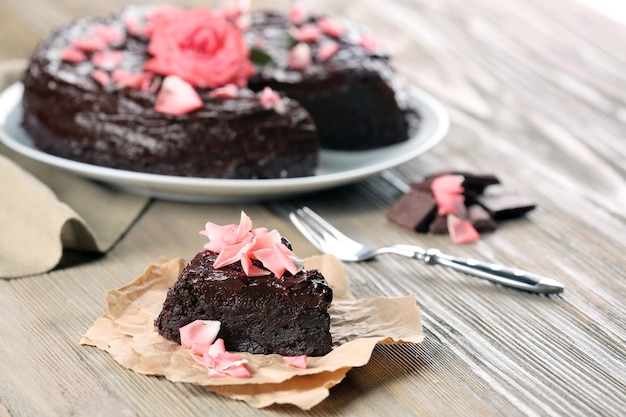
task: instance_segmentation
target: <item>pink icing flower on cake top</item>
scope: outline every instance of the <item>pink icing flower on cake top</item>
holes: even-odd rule
[[[245,43],[240,28],[221,14],[208,9],[183,10],[174,7],[164,6],[157,9],[148,16],[146,32],[150,37],[148,52],[154,56],[143,65],[145,69],[163,75],[176,75],[191,85],[202,88],[217,88],[231,83],[241,86],[245,86],[249,77],[255,72],[249,58],[249,49]]]
[[[269,275],[270,271],[279,278],[287,271],[294,274],[302,269],[302,262],[283,244],[280,234],[275,230],[270,231],[266,228],[252,228],[252,220],[242,211],[239,225],[231,224],[222,226],[209,222],[205,225],[205,229],[199,233],[208,237],[210,241],[204,245],[205,249],[219,254],[212,266],[217,269],[240,261],[243,271],[249,276],[258,276]],[[255,260],[263,263],[263,269],[253,264]]]

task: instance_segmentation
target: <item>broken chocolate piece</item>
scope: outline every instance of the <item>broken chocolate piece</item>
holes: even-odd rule
[[[444,171],[426,176],[423,181],[410,183],[411,188],[425,192],[431,192],[431,186],[433,181],[437,178],[444,175],[459,175],[464,177],[463,185],[465,198],[469,200],[474,200],[478,195],[482,194],[487,186],[492,185],[499,184],[500,182],[496,176],[489,174],[476,174],[460,171]]]
[[[433,234],[448,234],[448,224],[447,215],[437,215],[432,222],[429,227],[429,232]]]
[[[518,217],[523,215],[529,211],[533,210],[536,206],[534,202],[525,196],[519,195],[508,195],[481,195],[476,198],[477,202],[486,209],[493,219],[497,220],[508,219]]]
[[[468,219],[479,233],[487,232],[495,230],[497,226],[491,216],[483,207],[478,204],[473,204],[467,207],[467,211]]]
[[[430,223],[435,216],[437,208],[436,202],[432,194],[417,190],[412,190],[400,197],[387,213],[387,219],[392,222],[404,227],[423,233],[427,232]]]

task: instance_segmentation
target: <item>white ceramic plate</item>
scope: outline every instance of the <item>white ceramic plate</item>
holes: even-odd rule
[[[417,134],[403,143],[368,151],[349,152],[322,150],[321,163],[315,176],[298,178],[251,180],[240,180],[184,177],[150,174],[102,167],[74,161],[48,154],[35,148],[31,139],[21,127],[22,109],[21,104],[23,85],[17,82],[0,94],[0,140],[11,149],[29,158],[132,193],[170,200],[202,202],[224,202],[272,200],[349,184],[414,159],[437,144],[448,131],[449,119],[444,107],[430,95],[417,89],[413,90],[414,99],[421,117],[421,122]]]

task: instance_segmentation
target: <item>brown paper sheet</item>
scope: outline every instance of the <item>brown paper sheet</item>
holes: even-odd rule
[[[308,369],[295,368],[286,364],[279,355],[256,355],[244,353],[252,378],[246,379],[209,377],[207,369],[196,365],[188,352],[175,343],[160,337],[152,324],[160,311],[168,289],[177,279],[184,266],[184,260],[162,260],[148,267],[144,273],[133,282],[107,294],[108,312],[97,320],[81,340],[81,344],[92,345],[106,351],[120,364],[139,373],[163,376],[172,381],[192,383],[204,386],[209,390],[236,399],[243,400],[255,407],[264,407],[274,404],[292,404],[304,409],[310,409],[328,396],[330,388],[340,383],[351,368],[366,365],[376,344],[417,343],[423,340],[419,309],[413,296],[392,298],[354,299],[349,290],[349,282],[339,260],[329,255],[305,259],[305,266],[310,269],[320,269],[333,289],[334,298],[331,307],[331,330],[335,348],[323,357],[308,357]]]

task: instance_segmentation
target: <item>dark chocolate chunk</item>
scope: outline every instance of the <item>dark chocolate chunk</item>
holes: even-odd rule
[[[448,226],[447,215],[439,215],[435,217],[435,218],[432,222],[429,227],[429,232],[433,234],[448,234]]]
[[[430,223],[436,215],[437,206],[434,198],[431,194],[417,190],[412,190],[400,197],[387,213],[387,219],[392,222],[404,227],[423,233],[427,232]]]
[[[523,215],[529,211],[533,210],[536,206],[534,202],[525,196],[512,194],[507,194],[505,195],[481,195],[477,197],[476,201],[487,210],[493,219],[497,220],[515,218]]]
[[[476,230],[480,233],[487,232],[495,230],[497,226],[495,222],[490,215],[483,207],[478,204],[473,204],[467,207],[467,212],[468,218]]]

